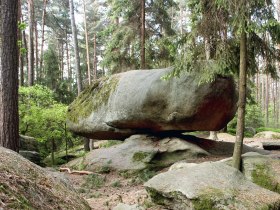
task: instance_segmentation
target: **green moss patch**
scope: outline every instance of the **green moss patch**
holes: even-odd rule
[[[71,122],[77,123],[79,119],[80,118],[84,118],[88,117],[91,113],[95,111],[102,105],[107,104],[107,103],[112,92],[114,92],[118,84],[119,80],[120,79],[116,76],[111,76],[113,77],[106,77],[98,80],[88,87],[77,97],[73,103],[69,106],[67,116],[68,120],[73,121]]]
[[[144,162],[144,160],[151,156],[152,154],[149,152],[138,152],[134,153],[134,154],[132,158],[133,158],[133,161]]]
[[[256,167],[252,172],[252,179],[254,183],[262,187],[275,192],[280,193],[280,185],[274,180],[274,176],[272,171],[268,165],[264,164],[258,164],[260,165],[256,165]]]

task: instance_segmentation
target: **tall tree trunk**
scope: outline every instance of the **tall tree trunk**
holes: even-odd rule
[[[96,34],[94,34],[94,49],[93,64],[94,76],[94,80],[98,79],[97,78],[97,55],[96,40]]]
[[[140,68],[143,69],[147,68],[146,67],[145,56],[145,0],[141,0],[141,64]]]
[[[26,67],[27,70],[28,68],[28,62],[29,64],[28,55],[28,47],[26,35],[25,30],[23,30],[22,33],[23,37],[23,41],[24,47],[27,51],[27,53],[25,53]]]
[[[66,57],[67,61],[67,64],[68,78],[70,81],[72,78],[72,74],[70,61],[69,48],[68,39],[67,30],[66,32],[66,53],[67,59]]]
[[[88,32],[87,27],[86,12],[86,5],[85,0],[83,0],[83,4],[84,16],[84,29],[85,33],[86,47],[87,64],[88,79],[88,83],[90,86],[91,82],[91,76],[90,61],[89,51],[89,47]]]
[[[34,29],[35,41],[34,39],[35,43],[35,58],[36,56],[35,63],[36,77],[36,81],[38,78],[39,72],[38,68],[39,70],[38,66],[39,68],[39,58],[38,43],[38,34],[37,25],[37,21],[34,21]]]
[[[61,80],[63,80],[64,76],[64,41],[62,38],[61,43],[61,56],[60,54],[61,60],[60,64],[61,68],[60,66],[61,72]]]
[[[239,93],[238,110],[237,123],[236,136],[236,140],[233,155],[233,165],[236,169],[240,170],[241,164],[241,157],[243,146],[244,131],[245,121],[245,116],[246,98],[246,94],[247,72],[247,39],[245,29],[242,32],[240,40],[240,59],[239,80]]]
[[[72,29],[72,33],[74,46],[75,58],[75,64],[76,74],[77,82],[78,96],[81,93],[82,89],[82,80],[80,66],[80,60],[79,51],[77,35],[77,30],[75,22],[74,11],[74,9],[73,0],[69,0],[70,10],[71,23]]]
[[[18,51],[17,40],[18,4],[18,0],[1,0],[0,3],[0,71],[0,146],[8,148],[18,152],[19,148],[19,127],[18,104]]]
[[[34,31],[34,4],[33,0],[28,0],[28,24],[29,28],[28,47],[28,86],[33,86],[34,84],[34,37],[33,39]]]
[[[266,124],[267,128],[269,125],[269,101],[270,95],[269,91],[270,89],[269,80],[269,76],[267,72],[266,77],[266,87],[265,102],[265,108]]]
[[[42,22],[42,31],[41,40],[40,61],[39,72],[40,72],[38,76],[40,77],[38,78],[42,78],[43,66],[44,49],[44,42],[45,26],[46,12],[46,8],[48,1],[49,0],[45,0],[43,1],[43,5]]]
[[[206,37],[205,40],[205,52],[207,62],[209,59],[210,61],[211,55],[211,42],[210,38]],[[210,131],[210,135],[209,135],[208,139],[214,140],[218,140],[217,131]]]
[[[20,49],[19,52],[19,69],[20,75],[19,82],[20,86],[23,86],[24,84],[24,57],[23,52],[22,54]],[[18,22],[21,22],[22,13],[21,6],[21,0],[19,0],[18,5],[19,5],[18,8]],[[21,30],[18,30],[18,40],[22,41],[21,42],[21,44],[20,48],[23,48],[23,44],[24,44],[22,32]]]

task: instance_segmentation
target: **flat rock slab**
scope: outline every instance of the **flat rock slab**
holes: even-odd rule
[[[155,203],[166,206],[174,210],[201,209],[233,209],[237,210],[246,209],[280,209],[280,194],[262,188],[246,179],[242,173],[231,167],[223,163],[214,163],[206,162],[201,164],[186,166],[177,170],[172,170],[155,176],[145,184],[146,189]]]
[[[101,168],[110,168],[114,170],[142,170],[146,168],[163,168],[181,160],[188,160],[193,161],[199,158],[213,155],[214,156],[231,156],[234,148],[234,144],[229,142],[219,142],[211,140],[203,139],[192,136],[179,135],[175,137],[152,136],[146,135],[134,135],[124,141],[124,143],[108,148],[104,148],[91,151],[83,157],[70,161],[66,166],[77,169],[81,168],[92,171],[98,171],[103,169]],[[243,149],[243,153],[251,151],[256,151],[265,154],[269,153],[267,151],[249,147],[244,145]]]
[[[10,150],[0,147],[0,209],[42,209],[46,210],[63,209],[75,210],[80,209],[86,210],[90,208],[85,200],[79,196],[71,186],[58,177],[53,176],[52,173],[48,172],[42,168],[24,158],[20,155]]]
[[[212,83],[199,84],[199,78],[189,73],[182,74],[180,78],[174,77],[164,81],[162,77],[168,75],[173,69],[158,69],[156,70],[135,70],[113,75],[111,77],[100,79],[81,93],[69,107],[67,117],[67,122],[69,129],[78,134],[84,136],[94,139],[125,139],[133,134],[146,133],[173,132],[181,132],[197,130],[203,131],[208,130],[220,130],[233,118],[236,111],[236,105],[237,99],[235,85],[232,78],[218,76]]]

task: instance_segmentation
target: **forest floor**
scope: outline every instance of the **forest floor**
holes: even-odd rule
[[[125,174],[120,174],[116,172],[110,172],[107,174],[93,175],[92,177],[86,176],[75,175],[64,173],[72,183],[74,187],[88,202],[92,209],[97,210],[109,210],[116,206],[120,203],[125,203],[131,205],[138,204],[142,206],[146,209],[153,210],[163,210],[163,208],[159,206],[156,206],[151,202],[143,185],[144,181],[136,177],[130,177]],[[276,139],[254,138],[245,138],[244,143],[255,147],[259,145],[263,142],[277,141]],[[229,134],[223,133],[218,134],[219,141],[235,142],[235,137]],[[197,163],[201,162],[210,161],[216,161],[227,157],[215,157],[211,156],[213,157],[201,158],[192,161]],[[271,152],[280,156],[280,150]],[[168,169],[165,169],[156,173],[160,173]],[[144,174],[145,176],[149,176],[149,174]]]

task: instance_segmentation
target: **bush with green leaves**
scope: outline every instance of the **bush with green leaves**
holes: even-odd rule
[[[44,157],[51,151],[52,147],[50,145],[53,140],[56,148],[63,145],[66,140],[68,141],[73,140],[72,134],[66,129],[66,116],[67,106],[61,103],[57,102],[54,98],[54,93],[48,88],[40,85],[36,85],[31,87],[19,87],[19,106],[20,128],[20,133],[24,135],[31,136],[37,139],[41,143],[40,152]]]

